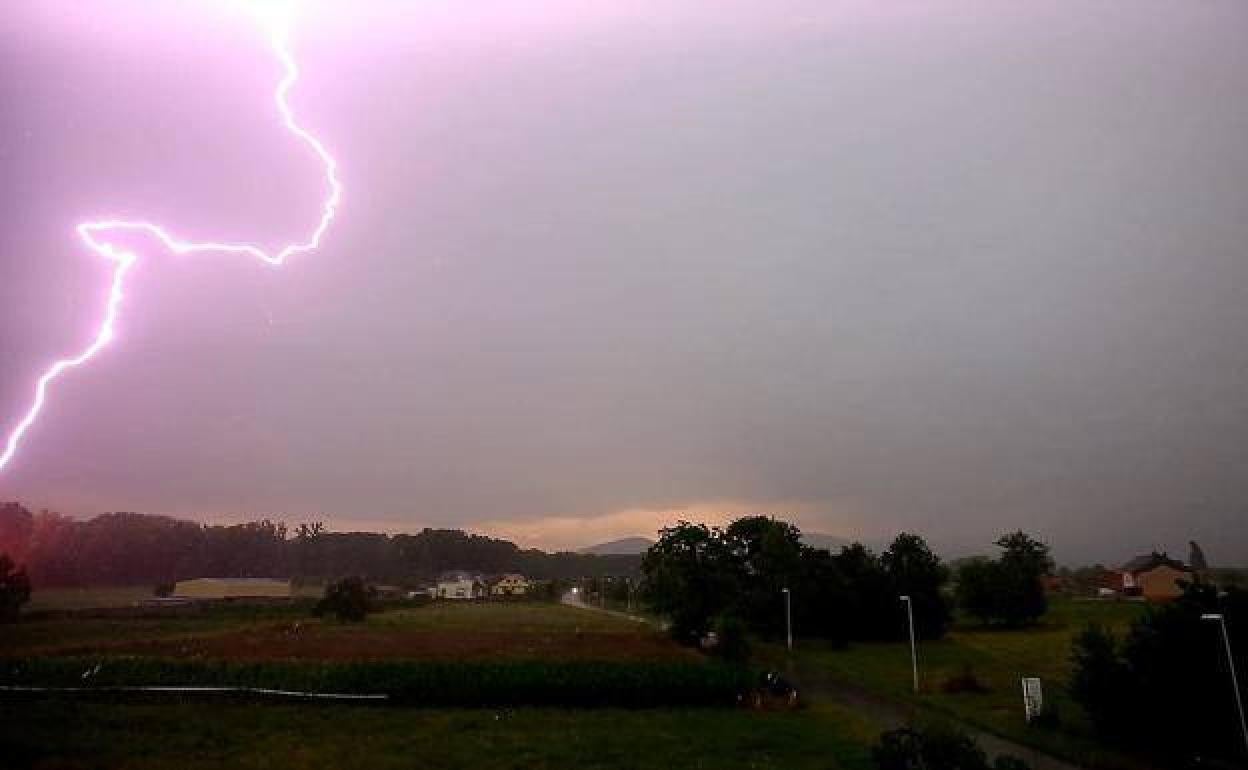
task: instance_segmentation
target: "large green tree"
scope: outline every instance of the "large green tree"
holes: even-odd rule
[[[1047,612],[1047,600],[1042,579],[1054,566],[1047,545],[1020,531],[1001,536],[995,544],[1003,550],[998,560],[974,559],[964,563],[959,567],[956,594],[958,603],[963,611],[985,623],[998,623],[1008,626],[1019,626],[1035,622]]]
[[[673,636],[684,641],[692,641],[710,628],[712,620],[730,608],[737,599],[741,578],[740,562],[722,531],[705,525],[681,521],[675,525],[661,530],[659,539],[644,555],[642,565],[644,580],[643,595],[652,609],[670,619]]]
[[[788,590],[794,634],[841,642],[852,639],[903,638],[907,632],[905,609],[899,597],[905,593],[914,601],[916,628],[924,638],[937,638],[947,629],[950,612],[942,591],[949,572],[920,536],[901,534],[881,557],[856,543],[835,554],[803,545],[799,529],[791,524],[765,515],[738,518],[724,530],[683,521],[665,530],[643,559],[644,595],[652,609],[670,618],[676,637],[689,641],[730,617],[757,635],[779,639],[786,631],[785,594]]]
[[[902,595],[909,596],[912,603],[916,632],[922,639],[935,639],[944,635],[951,621],[951,610],[943,589],[949,580],[949,571],[931,550],[923,538],[911,533],[900,533],[881,556],[881,562],[895,595],[891,598],[894,606],[898,606]]]

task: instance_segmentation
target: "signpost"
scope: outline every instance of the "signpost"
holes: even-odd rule
[[[1021,680],[1026,720],[1028,724],[1041,715],[1043,708],[1043,698],[1041,680],[1038,678],[1026,677]]]

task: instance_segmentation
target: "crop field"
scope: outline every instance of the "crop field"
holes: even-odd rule
[[[128,688],[154,686],[253,688],[386,696],[395,703],[448,706],[528,705],[654,707],[668,705],[732,705],[749,683],[748,672],[716,663],[675,643],[649,625],[616,616],[554,604],[518,602],[446,603],[396,608],[370,615],[364,623],[348,623],[312,617],[308,604],[255,606],[239,605],[208,606],[189,614],[151,617],[149,610],[136,608],[132,617],[61,614],[29,617],[0,635],[0,684],[34,687]]]
[[[799,645],[797,658],[804,678],[845,684],[899,703],[915,703],[933,711],[945,713],[999,735],[1097,767],[1134,767],[1132,760],[1105,749],[1092,735],[1081,708],[1070,699],[1066,686],[1070,674],[1071,639],[1090,622],[1098,623],[1120,634],[1145,610],[1137,603],[1055,600],[1043,622],[1036,627],[1010,630],[983,627],[962,621],[941,641],[920,642],[918,650],[921,692],[917,699],[913,696],[909,646],[904,643],[865,643],[834,650],[817,644]],[[1021,691],[1021,677],[1040,677],[1046,702],[1056,708],[1057,724],[1049,727],[1028,726],[1024,718]],[[982,687],[982,691],[946,691],[953,680],[970,673]]]
[[[207,617],[110,619],[68,618],[33,619],[18,626],[13,635],[0,641],[0,654],[145,656],[176,659],[325,661],[398,660],[444,661],[557,659],[562,660],[700,660],[699,655],[676,645],[647,625],[603,614],[556,605],[532,603],[435,604],[374,614],[365,623],[349,624],[311,617],[306,608],[223,608],[207,613]]]
[[[388,692],[392,700],[374,705],[258,701],[247,695],[185,697],[104,694],[0,696],[0,744],[5,768],[335,768],[339,767],[542,768],[867,768],[875,726],[833,703],[794,712],[758,712],[733,706],[746,677],[676,645],[643,623],[582,609],[539,603],[443,603],[386,611],[356,625],[307,617],[307,607],[215,608],[198,616],[166,618],[36,617],[7,628],[0,638],[0,678],[4,683],[110,687],[140,684],[236,685],[363,693]]]
[[[149,586],[122,586],[117,587],[63,588],[40,588],[33,593],[26,611],[34,613],[54,611],[125,607],[153,596],[153,588]]]

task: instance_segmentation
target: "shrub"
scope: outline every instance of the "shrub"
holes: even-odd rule
[[[969,693],[980,694],[989,692],[989,688],[984,685],[977,677],[971,664],[965,664],[959,672],[946,678],[940,687],[942,691],[949,694]]]
[[[990,765],[986,754],[970,736],[951,727],[933,726],[925,728],[906,727],[884,732],[871,752],[879,770],[1027,770],[1028,765],[1020,759],[1007,755],[1000,756]]]
[[[17,567],[7,554],[0,553],[0,622],[13,622],[18,619],[22,606],[29,601],[31,593],[31,584],[25,569]]]
[[[1075,638],[1072,653],[1071,695],[1085,708],[1098,731],[1126,745],[1145,748],[1176,763],[1193,760],[1197,756],[1229,759],[1242,752],[1240,726],[1233,706],[1226,650],[1217,623],[1201,619],[1207,613],[1220,613],[1230,628],[1231,653],[1238,662],[1244,660],[1248,642],[1232,629],[1248,627],[1248,592],[1232,588],[1223,593],[1208,584],[1189,584],[1181,597],[1165,605],[1152,608],[1132,625],[1125,638],[1118,640],[1102,629],[1090,627]],[[1154,703],[1182,704],[1177,708],[1153,709],[1139,706]]]
[[[324,598],[315,605],[314,612],[318,617],[331,612],[341,621],[356,622],[363,621],[368,613],[374,610],[375,591],[359,577],[349,577],[326,585]]]

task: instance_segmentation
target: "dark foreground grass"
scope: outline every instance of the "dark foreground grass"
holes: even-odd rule
[[[247,663],[205,660],[165,660],[153,658],[56,658],[0,659],[0,685],[44,687],[105,688],[166,686],[259,688],[323,693],[384,694],[397,704],[417,706],[575,706],[586,707],[733,706],[754,681],[748,669],[709,662],[550,661],[544,660],[498,662],[269,662]]]
[[[668,768],[865,770],[871,766],[867,744],[871,729],[851,714],[830,707],[798,712],[765,713],[737,710],[672,709],[575,711],[552,709],[484,710],[440,710],[358,706],[183,702],[139,703],[43,699],[31,701],[0,701],[0,767],[70,770],[93,768],[212,770],[219,768],[309,768],[420,768],[498,770],[506,768],[561,769]]]

